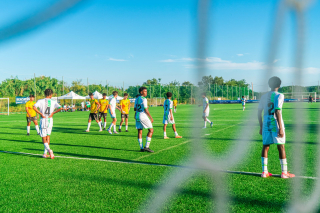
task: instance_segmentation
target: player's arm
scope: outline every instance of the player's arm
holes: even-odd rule
[[[284,135],[284,131],[281,120],[281,110],[277,109],[275,109],[275,113],[277,122],[279,126],[279,130],[278,137],[282,138]]]
[[[172,108],[170,108],[170,111],[169,109],[171,116],[171,120],[173,120]]]
[[[262,121],[262,113],[263,109],[258,109],[258,119],[260,127],[259,134],[262,135],[263,122]]]
[[[110,114],[114,114],[112,110],[111,105],[109,103],[108,107],[110,111]]]
[[[26,107],[26,111],[29,116],[30,118],[31,116],[29,112],[28,107]]]
[[[97,108],[95,112],[99,112],[98,111],[101,106],[101,105],[97,100],[96,105],[97,103]]]
[[[46,118],[44,114],[43,114],[38,110],[36,106],[33,106],[33,108],[37,113],[41,115],[42,118]]]
[[[150,111],[146,108],[145,107],[145,112],[150,119],[151,121],[151,123],[153,123],[153,119],[150,113],[148,112]]]
[[[60,107],[56,110],[57,111],[52,112],[50,116],[48,117],[51,118],[52,118],[54,114],[55,114],[59,112],[64,108]]]

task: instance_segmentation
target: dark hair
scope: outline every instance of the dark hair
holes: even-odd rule
[[[278,77],[274,76],[270,78],[268,82],[269,87],[273,89],[274,88],[279,88],[281,84],[281,79]]]
[[[139,92],[140,94],[143,90],[147,89],[146,90],[148,89],[145,87],[141,87],[139,88]]]
[[[107,96],[107,94],[105,93],[103,93],[103,96]]]
[[[206,96],[206,93],[204,92],[203,91],[202,95]]]
[[[46,97],[52,95],[53,93],[52,89],[46,89],[44,93]]]
[[[114,95],[119,93],[117,91],[113,91],[112,94]]]
[[[171,92],[167,92],[166,94],[167,98],[172,97],[172,93]]]
[[[32,94],[30,94],[29,97],[31,98],[34,97],[32,98],[36,97]]]
[[[94,93],[89,93],[89,96],[92,96],[93,94]]]
[[[128,96],[128,93],[124,93],[124,96]]]
[[[243,95],[242,97],[244,97]]]
[[[139,94],[137,94],[136,97],[137,98],[141,95]]]

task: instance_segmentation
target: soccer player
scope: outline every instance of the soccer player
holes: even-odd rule
[[[53,93],[54,92],[50,89],[46,89],[44,93],[45,93],[45,98],[43,99],[38,100],[36,104],[34,104],[33,108],[37,113],[41,115],[40,124],[40,135],[42,139],[44,146],[44,151],[43,158],[47,158],[48,157],[47,153],[49,152],[51,160],[52,159],[54,159],[54,155],[52,150],[51,150],[49,146],[50,142],[50,136],[52,131],[53,123],[53,115],[57,113],[62,110],[61,106],[55,101],[51,100]],[[58,109],[55,111],[53,110]]]
[[[209,102],[207,96],[206,98],[206,93],[202,93],[203,102],[202,106],[203,104],[203,114],[202,118],[204,119],[204,127],[202,128],[206,128],[206,122],[210,123],[211,127],[213,127],[213,122],[211,122],[208,118],[210,110],[209,107]],[[200,104],[199,106],[201,106]]]
[[[313,97],[310,95],[308,99],[308,104],[311,103],[312,105]]]
[[[173,100],[174,111],[176,114],[177,108],[177,104],[178,102],[176,98],[174,99],[176,100]]]
[[[100,106],[101,104],[99,115],[99,120],[101,127],[102,125],[102,116],[104,119],[104,126],[103,130],[107,129],[106,128],[107,122],[107,115],[109,102],[106,98],[106,93],[103,93],[103,99],[99,100]]]
[[[32,120],[35,125],[35,126],[38,136],[39,134],[39,128],[37,120],[37,114],[35,110],[34,111],[33,107],[35,103],[34,100],[35,99],[34,95],[30,95],[29,97],[30,99],[26,104],[26,108],[27,116],[26,114],[27,124],[27,133],[28,137],[30,134],[30,128],[31,122]]]
[[[113,133],[115,134],[119,134],[116,130],[116,120],[117,122],[116,115],[116,111],[115,111],[116,109],[120,110],[117,106],[116,99],[118,95],[118,92],[117,91],[113,91],[111,98],[110,96],[109,104],[108,109],[109,107],[109,113],[111,117],[113,120],[109,127],[107,131],[111,134],[112,134],[112,130],[111,132],[112,126],[114,129]]]
[[[246,98],[243,96],[242,95],[241,101],[243,109],[244,112],[245,108]]]
[[[101,125],[98,119],[98,115],[97,114],[100,107],[101,106],[99,102],[97,101],[99,100],[94,99],[94,95],[91,93],[89,93],[89,95],[90,99],[89,99],[91,107],[89,108],[91,108],[88,121],[88,126],[86,132],[90,132],[89,131],[91,125],[91,121],[94,120],[98,123],[100,129],[99,130],[100,133],[102,130]]]
[[[164,128],[163,126],[164,134],[164,139],[169,139],[169,137],[167,137],[166,130],[166,128],[169,123],[173,125],[172,126],[175,136],[175,138],[182,138],[182,136],[179,136],[176,130],[176,128],[172,111],[173,105],[173,101],[171,101],[172,94],[171,92],[167,92],[166,94],[167,98],[164,102],[164,106],[163,104],[164,110],[164,115],[163,120]]]
[[[145,87],[140,87],[139,90],[140,95],[136,98],[134,107],[134,111],[136,111],[135,115],[136,123],[136,128],[138,131],[138,140],[140,147],[140,151],[143,152],[145,151],[153,153],[154,151],[149,148],[151,141],[152,136],[154,131],[152,126],[153,120],[148,110],[147,99],[146,100],[147,92],[147,88]],[[146,144],[144,148],[143,147],[143,142],[142,137],[143,129],[148,129],[148,133],[146,139]]]
[[[91,107],[90,102],[91,101],[87,101],[86,103],[86,107],[87,111],[89,111]]]
[[[282,171],[281,178],[291,178],[296,176],[294,174],[290,174],[287,170],[287,162],[285,148],[284,146],[285,142],[285,130],[284,123],[282,117],[282,107],[284,100],[284,95],[277,92],[280,87],[281,83],[280,78],[273,76],[275,77],[270,78],[268,82],[271,91],[267,93],[262,96],[258,108],[258,118],[260,126],[259,134],[262,135],[263,141],[262,156],[261,154],[262,164],[262,173],[261,177],[265,178],[273,175],[268,172],[267,166],[268,162],[268,154],[269,148],[271,144],[276,144],[278,149],[279,153],[280,162]],[[263,122],[262,119],[262,111],[264,111]]]
[[[121,119],[121,120],[119,128],[119,132],[121,132],[121,128],[124,121],[125,119],[126,131],[127,133],[128,131],[128,120],[130,109],[130,100],[128,98],[128,93],[124,93],[123,101],[122,99],[120,102]]]
[[[85,103],[83,102],[81,102],[81,111],[84,111]]]

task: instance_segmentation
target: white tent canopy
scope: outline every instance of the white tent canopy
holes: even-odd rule
[[[83,100],[86,99],[86,98],[77,94],[72,91],[62,96],[58,97],[58,99],[73,99],[71,100],[75,99],[79,99]]]
[[[97,91],[96,90],[93,94],[95,99],[102,99],[103,98],[102,94]],[[89,95],[84,98],[89,99],[90,99]]]

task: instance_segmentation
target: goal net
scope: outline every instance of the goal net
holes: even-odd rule
[[[315,102],[317,102],[317,99],[318,99],[319,102],[319,97],[317,98],[317,93],[315,92],[294,92],[292,93],[283,93],[283,94],[286,100],[287,99],[298,99],[298,101],[308,101],[310,96],[312,97],[312,101]]]
[[[0,98],[0,115],[9,115],[9,98]]]

